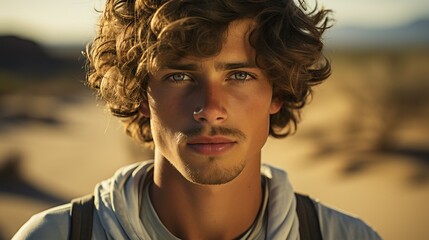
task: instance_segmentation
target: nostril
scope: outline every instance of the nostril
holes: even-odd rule
[[[196,121],[201,122],[208,122],[212,124],[218,123],[226,120],[227,116],[226,114],[226,110],[221,108],[222,107],[202,107],[204,108],[198,107],[200,108],[196,108],[193,112],[193,117]]]
[[[193,112],[193,116],[195,120],[199,122],[203,122],[207,120],[206,119],[204,115],[204,111],[202,107],[198,107],[200,108],[196,108]]]

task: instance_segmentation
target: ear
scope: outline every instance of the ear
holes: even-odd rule
[[[144,117],[149,118],[150,118],[150,108],[147,100],[143,100],[140,105],[139,107],[139,111],[141,112]]]
[[[273,98],[271,102],[270,109],[270,115],[275,114],[279,112],[283,104],[283,102],[277,98]]]

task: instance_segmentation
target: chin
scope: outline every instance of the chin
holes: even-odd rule
[[[193,167],[188,164],[185,168],[185,174],[181,174],[189,181],[196,184],[203,185],[219,185],[226,184],[234,180],[240,175],[244,168],[245,164],[236,164],[236,166],[223,166],[216,162],[216,158],[212,157],[209,157],[209,162],[206,166],[202,167]]]

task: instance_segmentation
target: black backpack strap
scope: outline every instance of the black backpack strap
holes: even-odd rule
[[[319,220],[317,211],[313,201],[306,195],[298,194],[300,193],[295,193],[296,198],[297,202],[297,205],[296,209],[299,221],[299,225],[300,239],[303,240],[322,240],[322,235],[321,233]]]
[[[94,195],[88,195],[83,197],[72,200],[71,213],[71,226],[69,240],[90,240],[92,236],[93,215],[94,201]],[[295,193],[297,204],[296,209],[299,221],[300,240],[322,240],[322,237],[318,217],[318,213],[312,200],[306,195]]]
[[[92,194],[79,198],[71,200],[71,210],[70,208],[71,217],[70,224],[71,222],[69,240],[90,240],[92,236],[93,217],[94,201],[94,197]]]

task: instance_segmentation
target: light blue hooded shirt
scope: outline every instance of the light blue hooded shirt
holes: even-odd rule
[[[98,184],[94,190],[95,202],[92,240],[107,239],[143,239],[147,240],[154,239],[160,239],[158,233],[170,234],[171,239],[177,239],[162,224],[151,205],[148,195],[141,192],[146,190],[147,183],[151,181],[153,168],[153,161],[147,161],[120,168],[114,176]],[[256,221],[249,231],[258,226],[267,226],[267,228],[257,228],[267,236],[262,237],[256,233],[245,233],[246,239],[250,239],[299,240],[299,223],[296,211],[296,202],[294,192],[285,171],[263,164],[260,171],[267,181],[264,199],[266,211],[261,211],[263,215],[268,210],[268,218],[258,216]],[[381,239],[379,235],[359,219],[323,205],[319,201],[314,201],[317,208],[322,235],[324,240],[345,239],[359,239],[376,240]],[[33,240],[40,239],[68,239],[70,222],[70,204],[66,204],[45,211],[35,215],[25,224],[21,228],[12,239],[16,240],[25,239]],[[264,219],[269,222],[263,224]],[[146,204],[142,203],[146,199]]]

